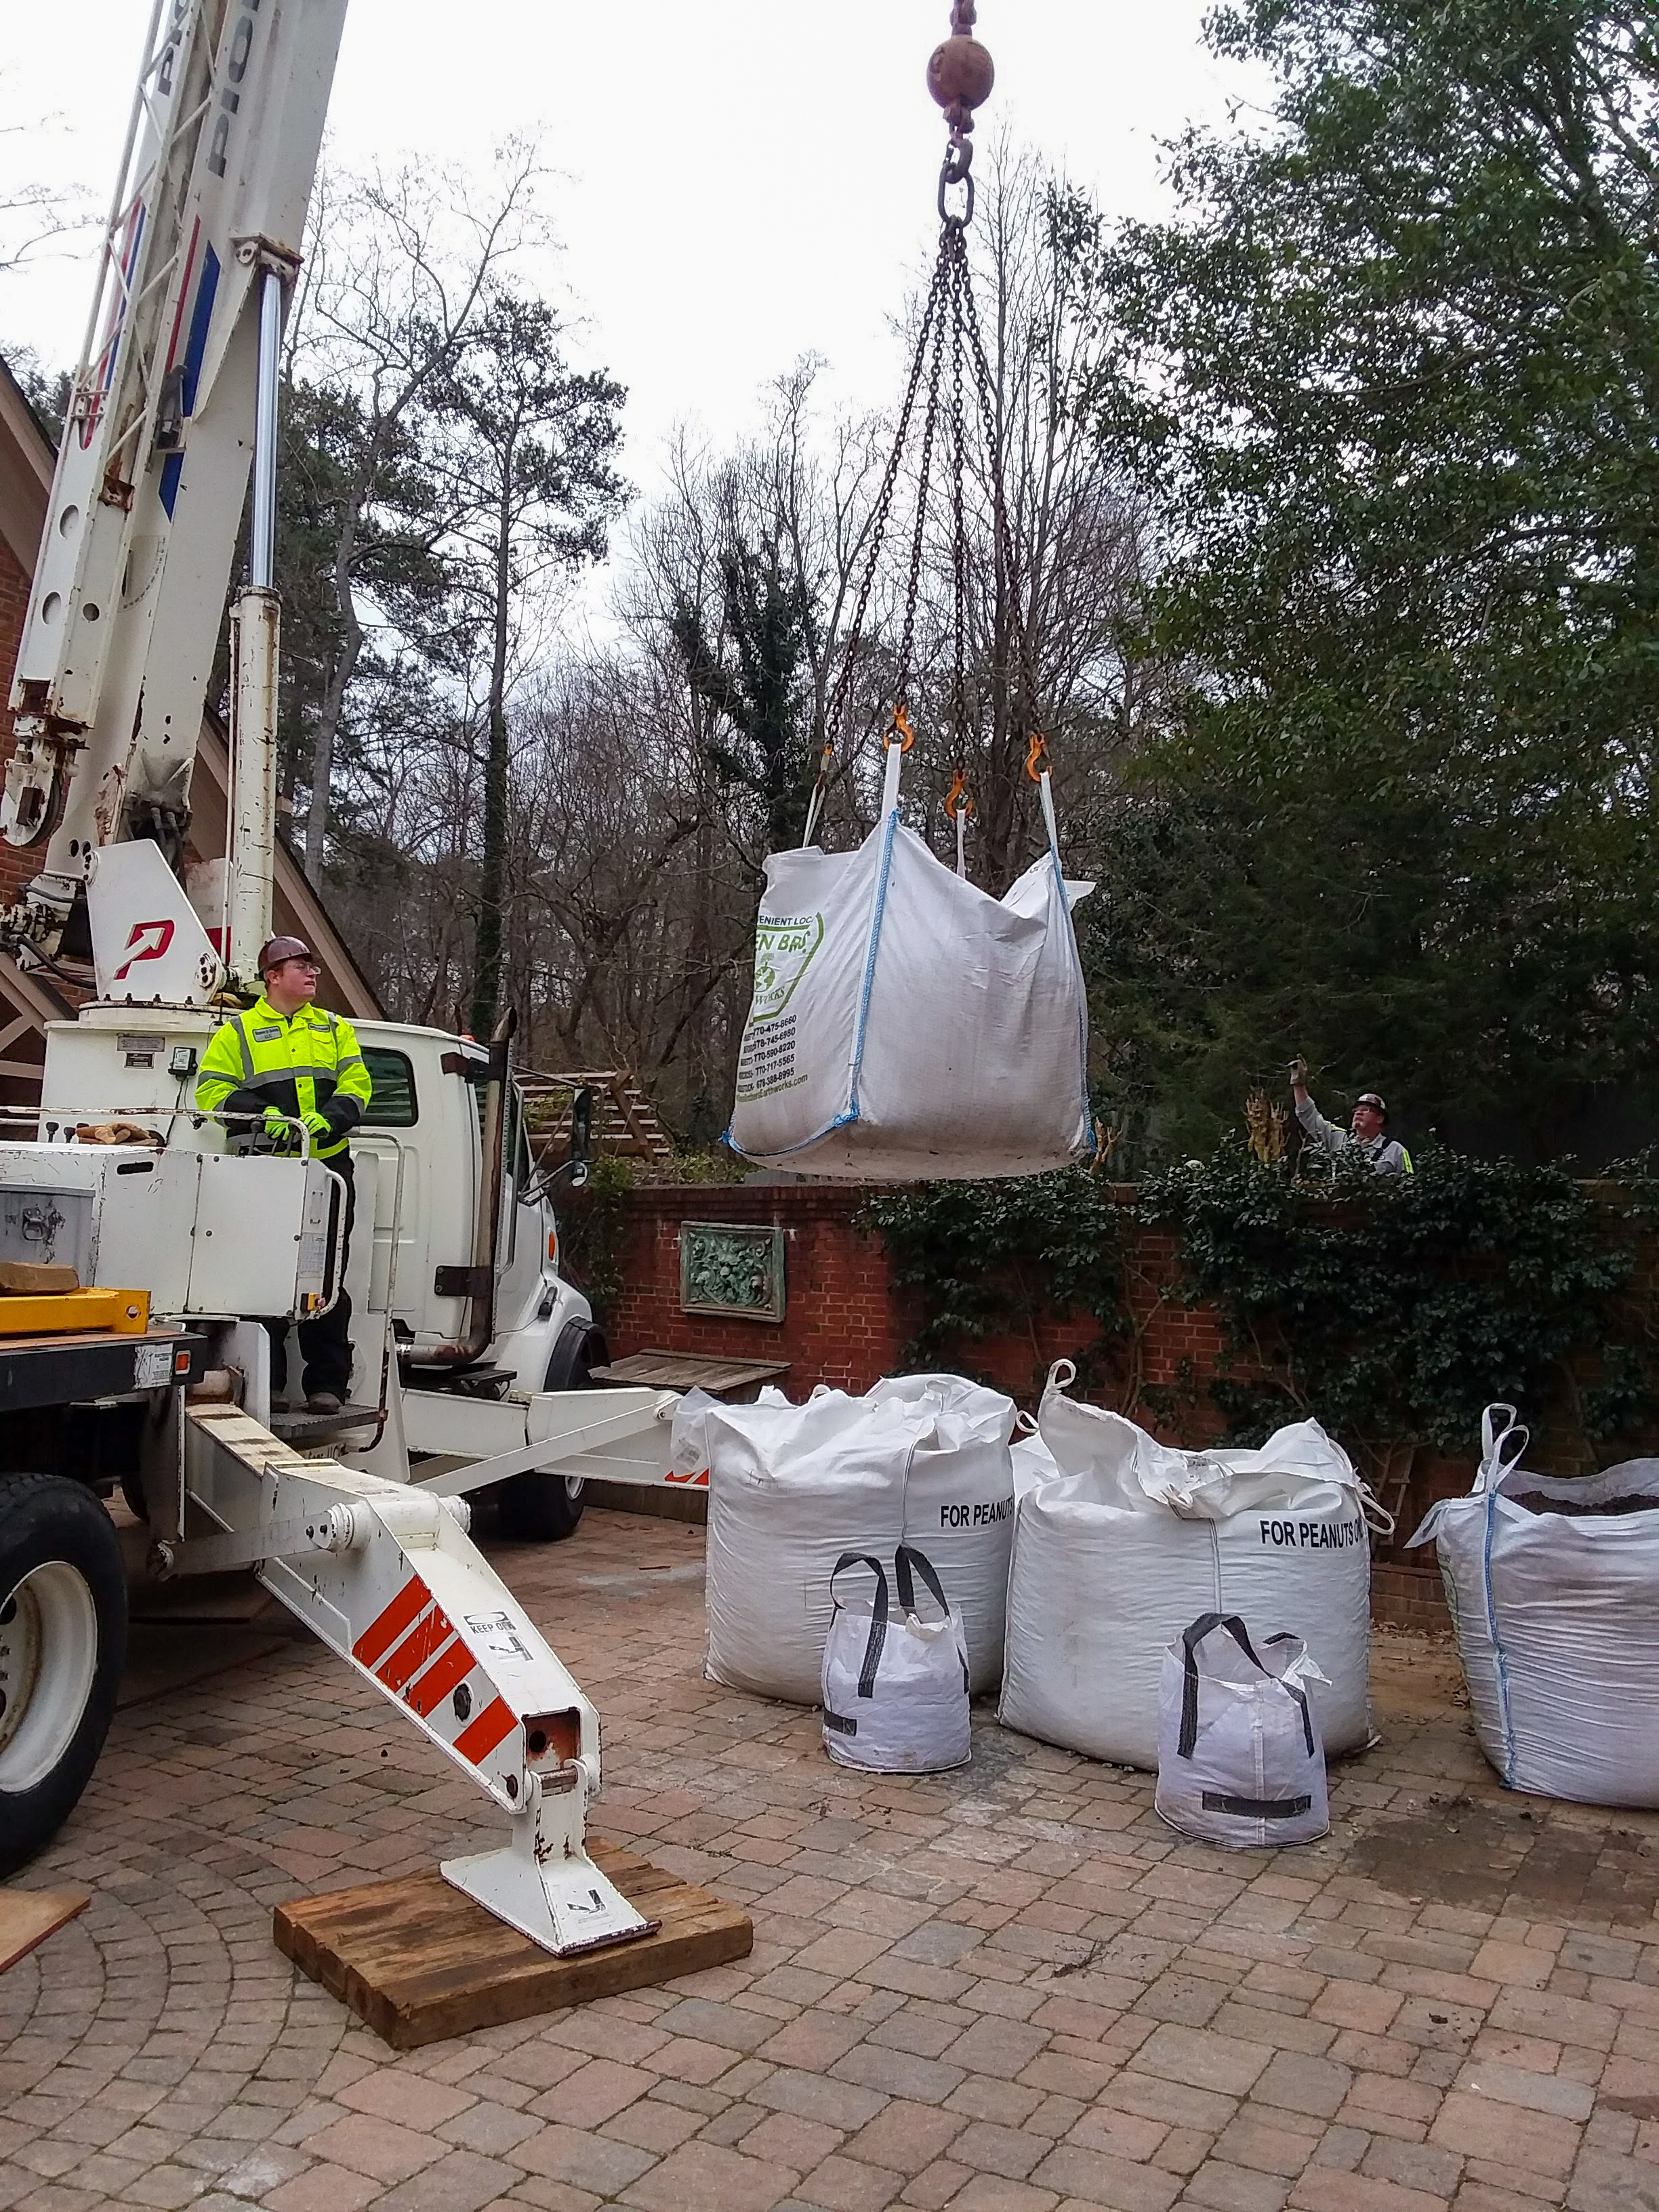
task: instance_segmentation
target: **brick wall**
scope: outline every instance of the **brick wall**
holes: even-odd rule
[[[787,1361],[791,1370],[783,1380],[792,1395],[805,1397],[819,1382],[859,1393],[896,1368],[915,1322],[894,1285],[883,1249],[853,1226],[863,1193],[803,1187],[648,1187],[626,1198],[627,1236],[620,1260],[625,1291],[607,1320],[607,1338],[613,1358],[648,1348]],[[785,1241],[786,1315],[781,1324],[680,1312],[679,1229],[686,1220],[781,1225]]]
[[[856,1226],[865,1192],[819,1185],[646,1186],[624,1196],[619,1268],[625,1288],[605,1319],[612,1358],[649,1349],[787,1362],[780,1384],[798,1401],[820,1383],[856,1393],[908,1365],[904,1351],[921,1318],[914,1296],[896,1284],[882,1245]],[[1135,1418],[1169,1441],[1189,1445],[1212,1437],[1220,1424],[1202,1394],[1223,1350],[1222,1324],[1213,1310],[1166,1302],[1160,1295],[1174,1278],[1176,1241],[1163,1232],[1139,1231],[1130,1271],[1132,1336],[1110,1346],[1103,1370],[1116,1379],[1088,1393],[1099,1402],[1122,1403],[1135,1385]],[[681,1312],[679,1231],[684,1221],[777,1225],[785,1232],[786,1315],[781,1323]],[[974,1346],[973,1367],[1033,1411],[1048,1365],[1060,1358],[1078,1358],[1098,1341],[1098,1329],[1086,1318],[1046,1316],[1027,1334],[981,1340]],[[1373,1587],[1376,1617],[1407,1628],[1443,1628],[1449,1626],[1433,1559],[1390,1550],[1377,1560]],[[1401,1501],[1401,1535],[1408,1534],[1433,1498],[1468,1490],[1474,1465],[1419,1454]],[[1161,1422],[1138,1394],[1150,1386],[1180,1390],[1199,1394],[1171,1423]]]
[[[750,1184],[741,1186],[647,1186],[629,1193],[622,1201],[625,1227],[619,1262],[625,1289],[606,1322],[613,1357],[650,1347],[788,1361],[790,1395],[803,1396],[819,1382],[860,1392],[895,1370],[921,1317],[915,1297],[895,1282],[882,1244],[855,1226],[866,1193],[823,1186]],[[785,1237],[786,1317],[781,1325],[737,1317],[687,1315],[679,1309],[679,1229],[684,1220],[778,1225]],[[1164,1303],[1158,1295],[1175,1273],[1176,1245],[1164,1233],[1140,1232],[1131,1271],[1134,1338],[1127,1347],[1112,1346],[1113,1365],[1132,1363],[1140,1384],[1175,1389],[1189,1375],[1212,1373],[1222,1348],[1221,1324],[1213,1311]],[[1048,1369],[1058,1358],[1078,1359],[1099,1343],[1099,1331],[1086,1316],[1041,1316],[1030,1334],[985,1339],[974,1346],[975,1369],[1026,1405],[1034,1405]],[[1216,1432],[1216,1418],[1200,1406],[1182,1427],[1180,1441],[1194,1443]]]

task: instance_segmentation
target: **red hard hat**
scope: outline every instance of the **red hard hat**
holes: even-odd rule
[[[289,935],[279,935],[268,939],[258,956],[257,970],[262,978],[273,969],[291,959],[304,959],[319,966],[310,949],[300,938]]]

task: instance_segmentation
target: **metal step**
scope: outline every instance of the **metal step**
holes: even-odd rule
[[[268,1425],[273,1435],[301,1449],[325,1444],[344,1436],[374,1430],[380,1419],[379,1407],[348,1403],[337,1413],[313,1413],[302,1408],[274,1408]]]

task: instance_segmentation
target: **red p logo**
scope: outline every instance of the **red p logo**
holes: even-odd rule
[[[113,979],[117,982],[126,978],[131,968],[141,961],[160,958],[167,952],[175,933],[175,924],[171,918],[135,924],[124,949],[127,957],[115,972]]]

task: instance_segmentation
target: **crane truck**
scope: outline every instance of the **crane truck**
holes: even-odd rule
[[[443,1864],[447,1878],[555,1954],[628,1940],[649,1926],[587,1856],[584,1820],[601,1775],[596,1711],[469,1537],[470,1498],[493,1490],[510,1534],[554,1539],[574,1527],[586,1480],[670,1480],[670,1393],[584,1387],[605,1355],[587,1303],[561,1275],[550,1180],[533,1165],[507,1021],[489,1043],[387,1021],[357,1025],[374,1095],[354,1142],[358,1225],[343,1269],[337,1179],[295,1126],[286,1152],[264,1152],[192,1104],[202,1049],[272,926],[279,603],[273,576],[277,364],[347,0],[155,0],[11,691],[16,742],[0,799],[0,835],[40,861],[9,926],[15,951],[95,986],[75,1019],[50,1026],[38,1115],[0,1142],[0,1265],[73,1270],[63,1296],[0,1301],[0,1874],[38,1851],[75,1807],[103,1745],[125,1643],[125,1579],[107,1498],[118,1486],[148,1524],[151,1563],[161,1576],[256,1571],[267,1589],[473,1780],[510,1823],[504,1845]],[[274,1397],[265,1318],[323,1312],[343,1284],[352,1296],[356,1401],[322,1420]],[[191,772],[252,474],[249,582],[233,603],[228,852],[190,854]]]

